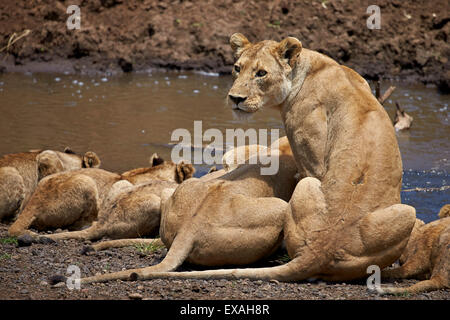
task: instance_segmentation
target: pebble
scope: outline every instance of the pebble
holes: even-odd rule
[[[33,238],[29,235],[22,235],[24,236],[20,236],[17,238],[18,244],[19,247],[30,246],[32,244],[33,240]]]
[[[141,294],[137,293],[132,293],[128,295],[129,299],[136,300],[142,300],[143,298],[143,296]]]
[[[144,286],[141,285],[137,287],[137,290],[141,290],[140,291],[144,290]]]
[[[198,286],[194,286],[190,289],[194,292],[200,292],[200,288]]]
[[[279,281],[275,279],[271,279],[270,282],[272,283],[279,284],[280,282]]]

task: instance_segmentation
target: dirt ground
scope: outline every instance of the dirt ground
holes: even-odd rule
[[[280,40],[289,35],[299,37],[304,47],[322,52],[342,63],[353,68],[368,79],[383,78],[405,79],[435,84],[444,92],[449,92],[450,66],[450,44],[448,37],[450,26],[449,2],[445,0],[419,1],[381,0],[375,1],[381,11],[381,30],[371,30],[366,27],[366,21],[370,14],[366,13],[367,8],[374,1],[362,0],[313,0],[291,1],[284,0],[266,1],[232,0],[194,1],[184,0],[72,0],[68,1],[40,0],[21,0],[17,1],[3,1],[0,13],[0,47],[6,46],[13,33],[21,34],[27,28],[32,32],[0,53],[0,71],[22,71],[115,72],[141,70],[151,67],[175,69],[198,69],[223,73],[229,73],[234,60],[228,43],[230,35],[235,32],[242,32],[252,41],[267,39]],[[81,30],[68,30],[65,23],[69,16],[65,11],[70,4],[80,5],[81,15]]]
[[[68,265],[76,265],[80,267],[81,277],[101,273],[119,271],[123,268],[143,267],[159,263],[166,253],[166,249],[159,249],[153,252],[133,247],[108,250],[85,255],[80,252],[83,246],[90,243],[70,240],[48,245],[41,244],[19,247],[7,235],[7,224],[0,224],[0,300],[11,299],[144,299],[161,300],[186,299],[203,300],[207,299],[234,300],[298,300],[302,299],[315,300],[331,299],[386,300],[431,300],[450,300],[450,290],[442,290],[414,295],[381,296],[367,289],[365,280],[349,283],[333,283],[320,281],[293,283],[279,283],[275,281],[225,280],[153,280],[132,282],[122,281],[85,285],[79,290],[69,290],[65,288],[53,288],[48,283],[50,278],[55,275],[65,275]],[[279,252],[274,256],[256,266],[273,266],[283,263],[285,256],[283,252]],[[383,285],[389,283],[396,286],[405,286],[414,284],[417,280],[400,280],[393,282],[383,281]],[[180,270],[194,270],[200,267],[184,265]]]

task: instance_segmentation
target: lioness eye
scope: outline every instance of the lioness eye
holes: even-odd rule
[[[237,65],[235,65],[234,68],[235,72],[240,72],[240,67]]]
[[[257,77],[262,77],[266,75],[268,73],[264,70],[259,70],[256,74]]]

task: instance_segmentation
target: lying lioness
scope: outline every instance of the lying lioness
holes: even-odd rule
[[[289,37],[280,42],[264,41],[252,44],[241,34],[235,34],[229,39],[237,59],[233,72],[235,80],[229,94],[235,112],[253,113],[264,107],[272,107],[280,110],[284,125],[300,176],[304,177],[297,185],[287,207],[277,199],[266,206],[270,212],[283,211],[274,222],[273,215],[261,215],[261,206],[249,200],[246,219],[258,232],[243,239],[249,247],[259,248],[265,238],[263,230],[282,227],[286,248],[292,260],[284,265],[268,268],[229,269],[187,272],[157,272],[160,268],[132,273],[133,278],[242,278],[287,281],[298,281],[312,277],[328,280],[346,280],[366,277],[367,266],[377,265],[382,269],[398,259],[405,247],[416,220],[414,207],[400,204],[402,164],[394,129],[386,112],[373,95],[366,81],[354,71],[317,52],[303,49],[299,40]],[[178,239],[194,242],[190,252],[182,245],[182,254],[167,254],[163,269],[173,269],[185,256],[197,262],[214,265],[232,262],[244,252],[255,258],[259,256],[245,246],[235,246],[234,237],[226,236],[229,227],[242,220],[234,213],[245,211],[245,200],[221,202],[198,197],[204,207],[197,208],[183,192],[188,186],[200,193],[203,189],[195,180],[181,185],[163,209],[163,219],[161,229],[165,235],[162,239],[169,245],[175,231],[181,227],[169,217],[187,203],[188,223],[201,226],[195,242],[180,231],[171,245],[178,248]],[[221,216],[216,225],[216,237],[205,237],[202,221],[209,218],[211,222],[219,212]],[[241,182],[243,177],[242,167],[229,173]],[[224,258],[216,257],[217,248],[224,248]],[[222,191],[219,179],[210,185]],[[201,210],[207,210],[211,216],[200,215]],[[249,192],[255,192],[256,186],[248,185]],[[122,279],[130,274],[124,271]],[[281,178],[277,183],[286,184]],[[204,246],[200,252],[196,246]]]
[[[444,288],[450,288],[450,205],[446,204],[440,211],[439,215],[440,219],[418,227],[412,235],[405,250],[402,266],[396,268],[382,271],[382,277],[389,278],[423,278],[428,279],[405,288],[382,288],[380,293],[416,293],[441,289]]]
[[[4,155],[0,160],[0,221],[3,219],[13,219],[22,211],[36,187],[39,180],[50,174],[70,170],[74,170],[82,168],[100,167],[100,160],[94,152],[88,152],[83,156],[75,155],[68,147],[63,152],[48,150],[36,150],[28,152]]]
[[[141,269],[129,270],[81,279],[81,283],[101,282],[116,279],[128,279],[135,274],[140,278],[146,278],[146,275],[156,271],[172,271],[186,261],[204,266],[243,265],[253,263],[273,253],[282,242],[283,212],[286,208],[297,181],[295,177],[297,170],[292,154],[279,153],[279,172],[275,175],[260,175],[261,164],[243,165],[232,171],[216,178],[190,179],[182,183],[174,192],[167,189],[163,192],[161,204],[162,211],[160,233],[162,242],[169,250],[163,261],[158,265]],[[126,245],[151,242],[156,243],[153,239],[110,241],[107,247],[118,247]],[[107,246],[100,244],[94,249],[102,249]],[[218,172],[207,174],[216,176]]]
[[[11,236],[18,236],[26,234],[36,235],[27,229],[32,227],[38,230],[45,230],[53,228],[68,228],[73,231],[89,225],[97,219],[98,211],[114,184],[120,180],[126,180],[133,184],[140,184],[155,179],[177,182],[182,181],[193,174],[193,168],[191,164],[164,162],[156,154],[151,157],[151,167],[136,169],[126,172],[121,175],[100,169],[84,169],[51,175],[41,180],[27,205],[22,213],[8,231]]]
[[[161,211],[161,195],[163,191],[167,189],[173,191],[178,186],[177,182],[153,179],[142,184],[134,185],[126,180],[120,180],[113,185],[110,192],[99,210],[97,221],[94,221],[91,226],[83,230],[77,231],[58,233],[43,236],[55,240],[72,239],[91,240],[97,240],[106,237],[113,239],[135,238],[146,236],[156,236],[159,231]],[[182,178],[184,179],[190,178],[189,175]]]

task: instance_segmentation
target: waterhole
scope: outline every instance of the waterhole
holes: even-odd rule
[[[216,128],[225,133],[225,129],[248,128],[265,129],[280,128],[280,135],[284,135],[282,122],[278,111],[266,109],[256,113],[247,121],[236,119],[224,101],[232,82],[231,77],[207,74],[187,73],[143,72],[126,74],[118,76],[97,76],[93,77],[67,74],[19,74],[9,73],[0,75],[0,155],[42,148],[61,150],[68,145],[76,152],[94,151],[101,157],[103,169],[120,172],[133,168],[147,166],[149,157],[155,152],[166,159],[170,159],[171,147],[171,133],[178,128],[185,128],[193,133],[194,120],[203,121],[203,131],[209,128]],[[449,202],[450,189],[444,187],[450,184],[448,171],[450,167],[450,130],[448,121],[450,97],[438,94],[435,88],[430,88],[423,85],[412,85],[396,82],[384,82],[382,91],[392,84],[397,88],[384,105],[392,120],[396,101],[414,118],[412,129],[397,133],[404,169],[403,186],[402,201],[415,207],[417,211],[417,216],[427,222],[436,219],[440,207]],[[199,165],[195,176],[203,175],[209,167]]]

